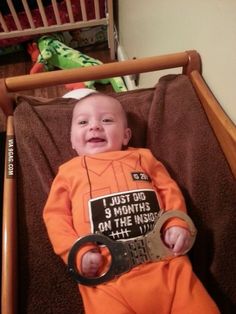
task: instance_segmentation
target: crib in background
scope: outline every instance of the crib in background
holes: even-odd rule
[[[108,47],[109,45],[111,59],[115,58],[114,30],[113,9],[113,0],[38,0],[23,0],[19,1],[9,0],[5,1],[1,1],[0,10],[0,46],[4,46],[18,43],[42,34],[63,31],[70,31],[82,28],[103,25],[107,25],[108,39]]]

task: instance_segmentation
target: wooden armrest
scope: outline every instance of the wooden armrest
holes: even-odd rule
[[[236,127],[234,124],[226,114],[206,84],[202,77],[197,71],[193,71],[190,76],[191,80],[208,118],[211,125],[222,149],[225,155],[231,169],[236,178]]]

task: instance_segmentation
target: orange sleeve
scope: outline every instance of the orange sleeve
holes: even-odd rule
[[[63,260],[67,264],[68,255],[69,251],[74,243],[79,237],[73,226],[73,219],[72,214],[70,197],[69,196],[70,184],[60,172],[60,169],[58,174],[55,178],[52,184],[51,188],[43,213],[43,217],[47,230],[49,238],[52,244],[54,250],[56,254],[60,255]],[[77,256],[77,267],[80,267],[80,260],[82,255],[93,247],[92,244],[81,249]]]
[[[176,182],[171,178],[167,170],[162,163],[155,159],[155,158],[149,150],[145,150],[144,159],[142,163],[146,169],[150,176],[152,180],[154,185],[154,189],[157,191],[157,195],[161,210],[167,211],[172,210],[179,210],[185,212],[187,212],[185,201],[182,193]],[[187,224],[183,220],[179,219],[172,218],[165,224],[165,228],[168,228],[172,226],[179,226],[187,228]]]

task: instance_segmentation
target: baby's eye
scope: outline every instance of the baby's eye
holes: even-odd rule
[[[85,125],[89,122],[86,120],[80,120],[79,122],[78,120],[78,125],[82,125],[80,126]]]
[[[114,119],[112,118],[104,118],[102,121],[105,123],[109,123],[114,122]]]

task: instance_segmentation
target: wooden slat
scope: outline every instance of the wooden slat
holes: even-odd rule
[[[15,23],[18,30],[22,30],[22,27],[19,20],[15,9],[13,4],[11,0],[7,0],[7,3],[9,7],[10,11]]]
[[[13,105],[13,101],[12,97],[10,97],[8,93],[6,88],[5,81],[4,79],[0,79],[0,106],[2,110],[6,117],[10,115],[13,115],[13,110],[14,112]]]
[[[74,21],[74,19],[73,12],[71,2],[70,0],[66,0],[66,4],[69,17],[70,24],[71,23],[75,22]]]
[[[223,110],[219,103],[214,96],[206,84],[202,77],[197,71],[193,71],[190,75],[191,80],[198,96],[202,104],[207,115],[209,121],[212,127],[222,149],[227,159],[231,169],[236,179],[236,127]]]
[[[110,51],[110,56],[113,61],[115,58],[115,48],[114,31],[114,24],[113,7],[113,0],[108,0],[107,3],[108,12],[107,12],[108,30],[108,43]]]
[[[13,153],[14,151],[14,138],[13,117],[9,115],[7,122],[6,148],[5,159],[4,193],[3,198],[4,205],[3,210],[2,242],[2,285],[1,308],[1,314],[15,314],[17,310],[16,302],[17,286],[17,271],[16,267],[17,251],[17,240],[16,217],[17,216],[16,209],[16,185],[14,157]]]
[[[22,0],[22,1],[24,8],[26,14],[30,25],[30,27],[34,29],[35,27],[35,26],[32,15],[31,14],[27,1],[28,0]]]
[[[80,4],[82,16],[83,21],[87,21],[87,15],[85,3],[85,0],[80,0]]]
[[[48,23],[44,8],[41,0],[37,0],[37,2],[40,13],[43,23],[44,27],[48,27]]]
[[[61,20],[57,4],[57,1],[56,0],[52,0],[52,4],[54,13],[56,20],[57,25],[61,25]]]
[[[99,4],[99,0],[94,0],[95,15],[95,19],[100,19],[100,11]]]
[[[1,11],[0,13],[0,21],[2,28],[4,32],[9,32],[9,30],[4,19],[4,16],[3,18]]]
[[[89,27],[101,25],[106,25],[108,21],[104,18],[105,19],[95,20],[83,21],[58,25],[53,25],[46,27],[38,27],[34,29],[25,29],[21,31],[11,31],[7,33],[2,32],[1,34],[0,32],[0,39],[17,38],[17,37],[35,35],[40,34],[40,35],[52,32],[54,32],[78,29],[84,27]]]

